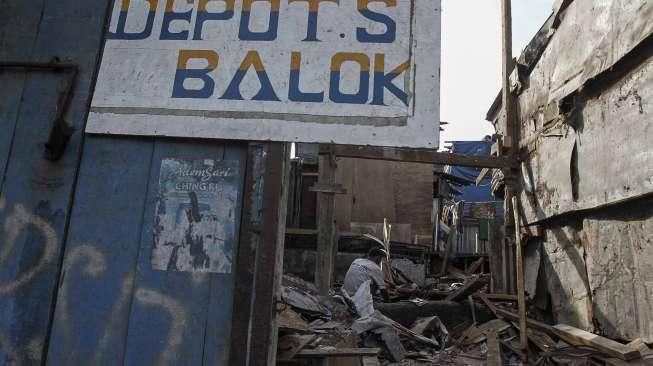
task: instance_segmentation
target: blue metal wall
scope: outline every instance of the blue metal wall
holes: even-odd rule
[[[62,158],[54,163],[43,158],[43,144],[48,138],[65,75],[57,72],[0,69],[0,365],[26,364],[77,365],[108,364],[149,365],[162,364],[189,365],[197,364],[227,365],[234,283],[234,275],[155,271],[151,269],[150,258],[153,242],[154,209],[161,159],[174,157],[236,160],[246,165],[247,144],[121,137],[82,136],[110,0],[0,0],[0,61],[48,62],[56,59],[79,66],[75,94],[65,119],[74,126],[75,132]]]

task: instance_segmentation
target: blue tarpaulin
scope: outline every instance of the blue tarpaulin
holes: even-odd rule
[[[493,202],[497,199],[492,195],[490,186],[491,180],[491,174],[487,174],[478,186],[473,183],[469,185],[452,186],[462,194],[455,196],[457,200],[468,202]],[[490,139],[479,141],[452,141],[451,153],[469,155],[490,155],[492,143]],[[470,167],[452,166],[448,166],[446,170],[447,173],[469,181],[474,182],[482,170]],[[501,204],[497,204],[497,214],[502,215],[502,201]],[[464,212],[466,214],[468,210],[466,206]]]

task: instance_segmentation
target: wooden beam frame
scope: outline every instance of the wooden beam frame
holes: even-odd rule
[[[317,251],[315,279],[315,283],[321,295],[328,295],[331,288],[333,277],[335,256],[337,251],[337,240],[335,210],[335,196],[336,192],[329,192],[322,190],[317,192],[317,226],[318,230],[317,241]],[[323,155],[319,157],[319,176],[317,185],[334,187],[336,184],[336,172],[337,166],[334,155]]]
[[[515,160],[510,157],[478,156],[447,153],[429,149],[397,148],[363,146],[328,144],[330,145],[320,145],[320,155],[332,155],[338,157],[357,158],[362,159],[377,160],[431,164],[437,164],[463,166],[481,168],[516,168],[517,164]]]

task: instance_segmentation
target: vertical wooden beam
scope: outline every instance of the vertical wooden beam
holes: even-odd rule
[[[432,247],[433,252],[437,252],[438,250],[440,227],[440,203],[441,199],[438,197],[433,199],[433,234],[432,232],[433,238],[433,249]]]
[[[525,294],[523,258],[521,234],[519,229],[520,227],[520,219],[518,205],[518,199],[514,196],[512,199],[515,226],[516,266],[517,291],[519,314],[520,340],[520,346],[526,356],[527,354],[528,341],[526,311]]]
[[[236,286],[234,296],[234,307],[229,365],[238,366],[275,364],[277,342],[276,309],[282,272],[283,239],[285,234],[285,216],[287,196],[288,160],[286,145],[282,143],[250,143],[246,169],[243,210],[236,263]]]
[[[328,192],[317,192],[317,226],[318,230],[315,281],[317,287],[322,295],[327,295],[331,287],[333,276],[335,255],[337,248],[336,238],[335,207],[335,198],[334,193]],[[337,167],[334,154],[319,155],[319,167],[318,180],[317,184],[321,186],[335,186],[336,180],[336,169]]]
[[[509,291],[508,280],[508,273],[506,264],[508,263],[507,246],[506,242],[505,241],[503,237],[500,243],[501,247],[501,255],[502,263],[501,261],[502,279],[502,289],[504,292],[501,293],[508,293]]]
[[[511,4],[511,0],[501,0],[502,36],[502,103],[504,114],[504,139],[503,141],[504,147],[509,147],[512,155],[516,158],[518,151],[519,141],[514,139],[516,130],[515,115],[515,106],[510,84],[510,75],[514,67],[514,62],[512,54],[512,27]]]
[[[252,315],[250,360],[249,365],[271,365],[276,363],[277,337],[276,305],[280,300],[280,286],[283,273],[283,255],[287,201],[288,157],[287,144],[278,142],[266,143],[268,148],[265,166],[264,184],[262,208],[263,214],[260,236],[261,240],[257,256],[253,301],[254,307]]]

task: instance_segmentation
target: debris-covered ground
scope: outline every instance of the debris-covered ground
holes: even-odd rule
[[[625,364],[648,365],[653,364],[653,354],[641,340],[624,344],[562,324],[553,326],[529,317],[527,330],[528,348],[521,349],[516,296],[487,293],[487,277],[483,275],[464,275],[452,267],[447,277],[428,278],[425,285],[419,287],[395,269],[386,278],[391,289],[391,301],[381,302],[376,297],[374,304],[362,304],[355,298],[335,287],[328,296],[320,296],[317,289],[313,284],[291,276],[284,276],[282,291],[283,300],[278,309],[279,342],[277,360],[280,365],[446,365],[621,365]]]

